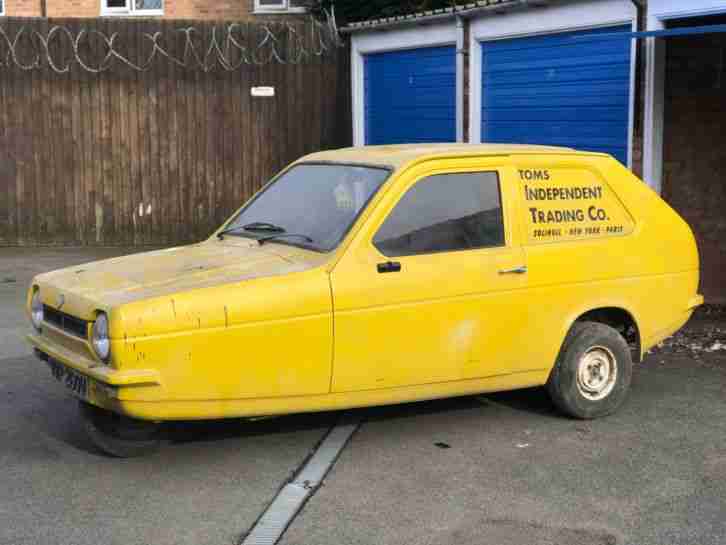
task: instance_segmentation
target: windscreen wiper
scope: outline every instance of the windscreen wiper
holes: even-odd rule
[[[267,222],[252,222],[241,227],[245,230],[252,231],[265,231],[277,233],[284,233],[285,229],[277,225]]]
[[[304,239],[307,243],[314,243],[314,240],[308,236],[303,234],[289,233],[279,233],[272,235],[268,236],[257,239],[260,246],[269,241],[281,238],[290,237],[296,237]]]
[[[241,226],[237,226],[226,229],[217,234],[218,238],[222,239],[226,235],[235,233],[241,230],[248,231],[258,231],[274,233],[284,233],[285,229],[272,223],[264,222],[254,222]]]

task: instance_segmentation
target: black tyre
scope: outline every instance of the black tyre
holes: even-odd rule
[[[158,450],[161,444],[160,433],[160,427],[157,423],[143,421],[123,416],[80,401],[79,410],[86,433],[95,446],[104,452],[112,456],[122,458],[138,457],[148,455]]]
[[[618,331],[602,323],[590,322],[581,322],[574,324],[562,347],[556,363],[547,382],[546,388],[555,405],[566,414],[579,419],[593,419],[611,414],[621,406],[627,395],[632,380],[632,359],[630,350],[626,341]]]

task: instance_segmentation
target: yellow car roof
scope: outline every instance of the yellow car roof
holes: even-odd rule
[[[458,144],[446,143],[444,144],[411,144],[351,147],[314,153],[304,157],[302,161],[320,161],[360,163],[376,165],[384,165],[396,168],[406,163],[417,160],[442,157],[463,156],[507,155],[518,154],[564,154],[583,153],[570,148],[550,146],[504,144]]]

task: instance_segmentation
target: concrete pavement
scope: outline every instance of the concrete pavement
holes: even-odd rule
[[[574,421],[558,415],[541,389],[357,411],[365,420],[321,488],[307,504],[281,541],[287,545],[391,544],[600,545],[713,545],[726,543],[726,350],[709,351],[716,339],[725,342],[723,318],[692,322],[676,344],[657,352],[636,368],[631,398],[619,414],[593,422]],[[0,545],[51,544],[237,544],[288,478],[302,464],[336,418],[335,414],[299,416],[249,423],[237,421],[173,425],[169,430],[170,444],[153,457],[118,461],[101,455],[86,441],[76,418],[74,401],[54,382],[45,366],[32,357],[22,338],[29,327],[22,308],[30,279],[38,272],[126,253],[124,249],[0,249],[0,430]]]
[[[282,485],[312,451],[334,420],[334,415],[297,416],[253,423],[234,421],[175,425],[168,430],[171,443],[153,457],[118,461],[100,454],[86,439],[76,417],[76,402],[53,380],[46,366],[32,356],[22,337],[30,328],[23,311],[25,291],[35,273],[130,252],[123,249],[0,249],[0,423],[0,545],[58,544],[63,545],[168,545],[234,544],[248,530]]]
[[[324,485],[287,532],[283,545],[317,544],[426,545],[440,544],[491,545],[721,545],[726,543],[726,352],[703,353],[699,359],[670,353],[653,355],[637,367],[630,399],[618,414],[588,423],[564,418],[555,411],[542,389],[406,405],[367,411],[367,419],[337,463]]]

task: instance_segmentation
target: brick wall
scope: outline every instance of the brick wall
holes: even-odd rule
[[[278,20],[282,18],[299,17],[299,15],[289,14],[254,15],[254,0],[164,0],[164,18],[177,19],[223,19],[246,20]],[[98,17],[100,13],[101,0],[46,0],[47,12],[48,17]],[[41,0],[5,0],[5,15],[20,17],[41,16]]]
[[[701,260],[701,289],[709,302],[726,304],[726,191],[726,148],[723,144],[724,127],[726,123],[726,68],[723,63],[726,56],[726,36],[714,34],[670,39],[668,43],[667,55],[664,145],[664,161],[663,196],[690,224],[697,238]]]
[[[40,4],[40,0],[4,0],[5,14],[6,16],[25,17],[41,16]]]
[[[179,19],[189,18],[200,19],[244,19],[248,17],[250,13],[244,0],[166,0],[165,5],[165,17]]]
[[[46,0],[47,17],[98,17],[100,13],[100,0]],[[11,2],[20,0],[6,0]]]

